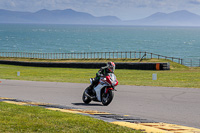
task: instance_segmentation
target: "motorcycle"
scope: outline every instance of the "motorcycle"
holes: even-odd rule
[[[95,89],[92,89],[92,92],[87,89],[89,88],[86,88],[83,94],[82,99],[84,103],[89,104],[91,101],[102,102],[102,104],[106,106],[110,104],[114,96],[113,90],[114,91],[118,91],[114,88],[118,85],[118,82],[115,75],[112,73],[110,73],[106,76],[104,76],[100,77],[100,79],[98,85],[93,88]],[[90,80],[91,83],[91,85],[94,79],[92,77]]]

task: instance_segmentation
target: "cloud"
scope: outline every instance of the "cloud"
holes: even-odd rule
[[[190,0],[189,3],[192,4],[196,5],[200,5],[200,0]]]
[[[0,7],[3,8],[12,8],[16,7],[16,6],[15,2],[14,2],[10,0],[2,0],[0,3]]]
[[[97,10],[103,9],[104,10],[108,10],[116,8],[120,9],[125,8],[123,9],[130,8],[161,8],[161,6],[164,6],[171,5],[172,2],[174,4],[173,0],[1,0],[0,3],[0,8],[11,8],[14,10],[24,10],[35,11],[41,9],[47,9],[51,10],[56,9],[65,9],[70,8],[75,9],[79,8],[79,10],[86,10],[86,8],[92,9],[94,8]],[[191,0],[194,1],[196,0]]]

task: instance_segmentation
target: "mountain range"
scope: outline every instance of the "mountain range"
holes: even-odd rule
[[[118,18],[114,16],[110,16],[96,17],[90,14],[82,12],[78,12],[71,9],[61,10],[53,10],[51,11],[44,9],[38,11],[33,13],[29,12],[22,12],[5,10],[1,9],[0,12],[0,23],[31,23],[50,24],[117,24],[121,22],[122,21]]]
[[[31,12],[26,12],[12,11],[0,9],[0,23],[26,23],[47,24],[82,24],[103,25],[125,25],[154,26],[200,26],[200,16],[198,15],[185,10],[177,11],[170,13],[165,13],[159,12],[151,15],[145,18],[136,20],[123,21],[117,17],[113,16],[108,16],[96,17],[88,13],[82,12],[78,12],[71,9],[61,10],[49,10],[43,9],[33,13]]]
[[[159,12],[145,18],[137,20],[134,20],[126,21],[126,24],[133,25],[142,25],[159,26],[200,26],[200,16],[198,15],[185,10],[179,10],[181,11],[177,11],[170,13],[166,14],[166,13]]]

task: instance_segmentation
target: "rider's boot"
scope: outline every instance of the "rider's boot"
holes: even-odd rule
[[[88,91],[86,93],[91,99],[95,99],[94,90],[93,91],[93,86],[90,85],[87,89]]]
[[[100,79],[94,78],[91,84],[87,89],[88,89],[88,95],[92,96],[90,97],[95,97],[94,87],[95,87],[98,82],[98,80]]]
[[[93,93],[93,91],[94,87],[92,83],[88,88],[88,89],[91,93],[92,95]]]
[[[88,92],[87,92],[91,97],[93,93],[93,86],[91,85],[88,87],[87,88]]]

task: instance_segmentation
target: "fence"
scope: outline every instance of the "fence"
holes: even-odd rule
[[[127,52],[87,52],[69,53],[36,53],[18,52],[0,52],[0,57],[12,57],[25,58],[44,59],[141,59],[141,60],[145,58],[146,59],[150,59],[154,58],[161,59],[168,59],[174,62],[185,65],[194,66],[200,66],[200,62],[199,65],[196,61],[192,61],[192,65],[191,64],[191,60],[189,64],[184,60],[180,58],[171,57],[163,56],[161,55],[148,52],[143,52],[129,51]]]
[[[183,65],[191,67],[200,67],[200,57],[199,59],[195,58],[192,59],[192,58],[188,59],[184,59],[183,61]]]

